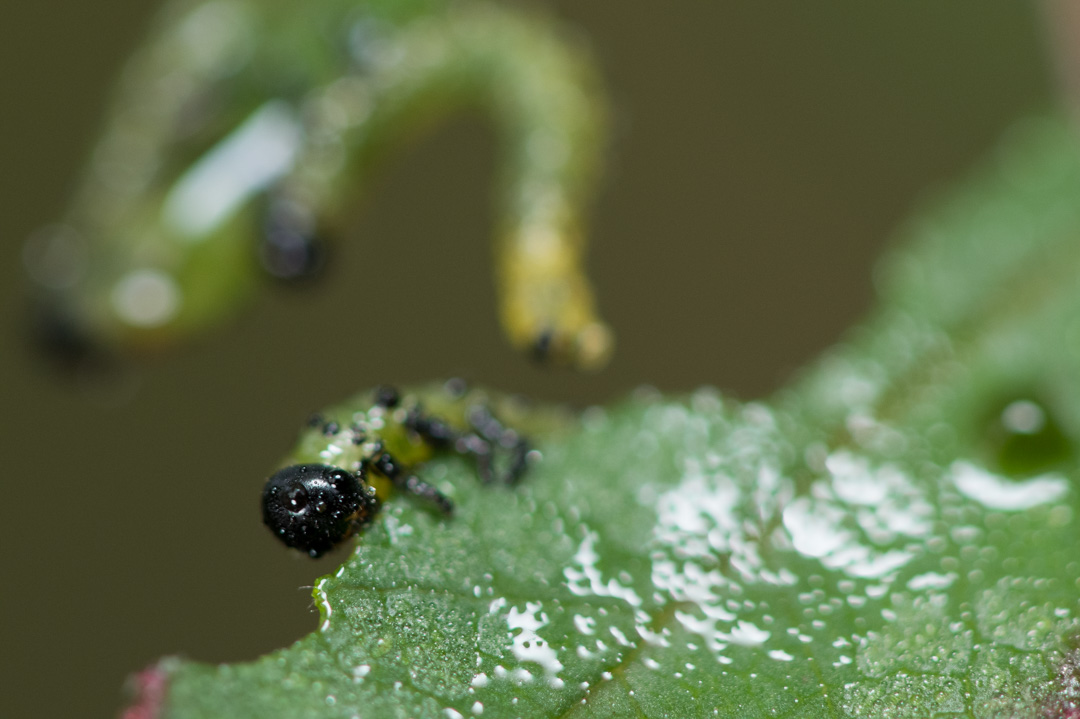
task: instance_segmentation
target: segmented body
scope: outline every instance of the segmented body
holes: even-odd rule
[[[295,450],[268,481],[263,494],[264,521],[283,542],[316,557],[331,549],[374,520],[380,504],[394,488],[417,496],[447,516],[453,512],[452,502],[424,479],[417,469],[439,452],[454,452],[474,458],[481,481],[513,484],[523,476],[532,455],[529,441],[502,419],[502,414],[514,418],[524,415],[520,402],[484,391],[466,389],[460,382],[452,381],[445,385],[403,393],[388,387],[361,394],[349,402],[312,416]],[[531,418],[534,426],[542,426],[543,415]]]
[[[64,222],[36,236],[27,247],[27,265],[45,293],[48,310],[44,338],[55,350],[76,356],[93,344],[120,353],[172,343],[231,318],[252,296],[267,272],[285,280],[307,276],[322,264],[322,238],[335,235],[341,213],[351,207],[378,151],[411,130],[463,106],[479,106],[491,115],[499,132],[502,162],[496,242],[502,321],[513,342],[553,361],[591,367],[605,360],[610,344],[608,331],[595,315],[590,288],[581,268],[582,217],[603,142],[603,110],[589,61],[545,21],[493,3],[439,0],[316,0],[302,4],[283,0],[173,0],[154,33],[127,65],[104,133]]]

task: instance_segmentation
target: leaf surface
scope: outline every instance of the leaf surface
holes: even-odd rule
[[[393,499],[336,573],[316,581],[320,627],[296,644],[251,663],[220,666],[170,661],[166,716],[186,717],[914,717],[1071,716],[1080,701],[1078,625],[1080,569],[1076,446],[1080,424],[1080,149],[1064,122],[1041,119],[1021,125],[970,183],[909,225],[906,239],[881,270],[881,305],[869,321],[768,403],[739,404],[707,389],[679,399],[642,391],[614,407],[587,410],[570,433],[537,441],[544,458],[515,489],[481,486],[472,467],[455,457],[439,458],[423,474],[454,498],[459,514],[445,521],[405,498]]]

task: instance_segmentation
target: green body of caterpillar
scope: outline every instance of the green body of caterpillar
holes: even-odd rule
[[[287,279],[306,276],[322,263],[321,238],[333,234],[342,212],[352,205],[378,151],[405,134],[463,106],[480,107],[492,117],[499,134],[502,163],[495,236],[502,321],[513,343],[557,363],[588,367],[603,363],[610,349],[610,333],[594,314],[592,294],[582,270],[582,218],[603,144],[603,108],[591,64],[545,20],[493,3],[463,0],[318,0],[302,3],[275,0],[176,0],[167,6],[155,32],[126,66],[110,116],[64,222],[35,236],[26,248],[27,263],[46,300],[44,342],[53,349],[76,357],[93,345],[119,355],[171,344],[229,319],[253,296],[266,272]]]
[[[479,390],[469,390],[456,380],[443,385],[401,393],[389,386],[362,394],[344,404],[312,416],[296,448],[267,482],[263,495],[264,523],[286,544],[317,557],[335,547],[373,520],[380,504],[394,487],[427,500],[448,516],[452,511],[452,502],[415,472],[438,451],[454,452],[475,458],[481,481],[512,484],[521,478],[533,453],[528,440],[516,427],[529,426],[545,433],[566,423],[566,418],[553,411],[527,410],[519,400]]]

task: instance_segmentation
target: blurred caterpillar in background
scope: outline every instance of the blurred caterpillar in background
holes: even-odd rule
[[[40,231],[25,246],[26,264],[41,293],[38,339],[56,357],[74,365],[105,356],[136,354],[169,345],[223,323],[252,299],[267,274],[285,280],[299,280],[317,271],[325,256],[323,242],[341,211],[349,207],[379,150],[408,131],[464,106],[480,106],[493,117],[500,143],[501,171],[495,246],[502,323],[513,344],[551,363],[587,368],[602,365],[610,352],[611,334],[595,314],[592,293],[582,269],[582,216],[604,143],[604,112],[599,87],[588,60],[542,19],[491,3],[439,0],[317,0],[307,3],[279,0],[177,0],[167,5],[149,41],[128,62],[102,136],[62,224]]]

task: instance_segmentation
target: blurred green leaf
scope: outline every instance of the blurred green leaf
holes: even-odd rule
[[[1080,422],[1080,146],[1064,121],[1039,119],[1018,127],[974,179],[942,205],[918,217],[881,273],[882,305],[865,325],[769,403],[739,404],[707,389],[679,399],[644,391],[611,408],[587,410],[565,439],[539,440],[544,459],[517,489],[481,487],[468,464],[450,457],[429,464],[423,474],[455,497],[460,514],[446,522],[406,499],[394,499],[338,571],[317,581],[313,595],[322,615],[319,629],[292,646],[251,663],[220,666],[170,661],[169,717],[892,717],[1074,716],[1080,699],[1077,443]]]

